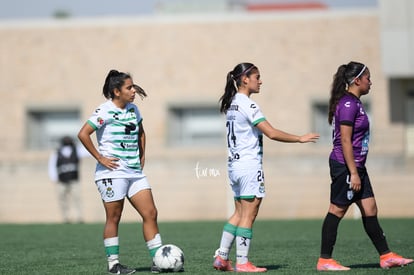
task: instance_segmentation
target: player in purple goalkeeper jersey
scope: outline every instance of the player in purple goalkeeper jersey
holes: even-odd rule
[[[380,256],[380,265],[383,269],[406,265],[414,261],[410,259],[406,259],[390,251],[386,239],[377,219],[377,205],[365,164],[368,152],[369,135],[369,120],[360,98],[362,96],[368,94],[371,86],[370,71],[365,65],[357,62],[350,62],[339,67],[334,77],[329,104],[329,116],[328,120],[333,129],[333,148],[329,159],[331,180],[330,205],[322,227],[322,236],[320,257],[317,264],[317,270],[349,270],[350,268],[341,265],[332,258],[333,249],[335,244],[339,223],[352,203],[356,203],[361,212],[364,229],[374,245]]]
[[[358,97],[350,93],[347,93],[341,97],[337,104],[332,124],[333,130],[333,149],[329,158],[342,164],[346,164],[342,145],[341,126],[347,126],[353,129],[352,137],[351,139],[353,151],[353,156],[356,167],[364,168],[368,153],[368,146],[370,134],[369,120],[365,110],[361,102]]]

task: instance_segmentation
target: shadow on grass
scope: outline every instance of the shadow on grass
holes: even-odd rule
[[[135,268],[136,272],[151,272],[150,267],[135,267],[134,270]],[[184,271],[175,272],[169,271],[163,271],[160,273],[183,273],[185,272],[185,268]]]
[[[351,268],[352,269],[356,269],[373,268],[380,268],[380,265],[377,263],[368,263],[366,264],[361,264],[349,265],[347,266]]]
[[[288,265],[266,265],[262,267],[268,268],[266,269],[268,270],[276,270],[288,268]]]
[[[135,267],[134,270],[135,268],[136,272],[150,272],[150,267]]]

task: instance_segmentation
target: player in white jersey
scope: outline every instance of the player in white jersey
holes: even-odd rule
[[[250,272],[265,272],[267,268],[256,267],[247,259],[252,235],[252,227],[259,210],[260,205],[265,194],[264,174],[262,167],[263,143],[263,134],[273,140],[284,142],[297,142],[301,143],[314,142],[319,138],[318,134],[310,133],[300,136],[290,134],[274,128],[266,119],[257,104],[250,99],[251,94],[259,93],[262,82],[258,68],[250,63],[241,63],[228,73],[225,91],[221,99],[221,106],[220,111],[226,115],[228,158],[228,173],[235,200],[235,210],[233,214],[225,225],[223,230],[219,249],[217,249],[213,265],[215,269],[225,271]],[[234,269],[229,259],[229,253],[234,240],[236,241],[236,264]]]
[[[103,89],[103,94],[108,100],[99,106],[80,130],[78,137],[85,147],[97,161],[95,176],[95,181],[102,198],[106,216],[106,221],[104,229],[104,244],[107,257],[109,273],[120,274],[131,274],[137,271],[120,264],[119,259],[119,244],[118,229],[126,196],[143,220],[142,227],[144,238],[152,258],[156,251],[162,244],[157,222],[157,213],[150,186],[142,170],[145,162],[145,134],[140,113],[136,105],[132,103],[136,94],[145,97],[145,93],[139,86],[134,85],[130,75],[112,69],[107,75]],[[92,132],[96,132],[98,148],[95,147],[91,139]],[[151,271],[157,272],[156,266],[152,264]]]

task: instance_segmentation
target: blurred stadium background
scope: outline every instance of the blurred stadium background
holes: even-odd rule
[[[0,102],[2,131],[0,138],[0,223],[61,222],[55,186],[47,177],[47,160],[62,134],[74,136],[87,118],[104,99],[101,90],[106,73],[112,68],[132,73],[135,82],[143,87],[150,96],[143,101],[136,101],[142,111],[147,137],[147,158],[145,171],[152,185],[161,221],[226,219],[232,207],[231,193],[227,185],[224,119],[218,112],[218,101],[224,87],[226,74],[239,62],[251,61],[260,68],[263,81],[261,94],[254,97],[271,123],[277,128],[299,134],[316,130],[323,136],[317,144],[295,145],[264,141],[267,196],[259,215],[260,219],[320,218],[325,215],[328,206],[329,186],[328,156],[330,151],[330,131],[326,116],[330,83],[338,65],[354,60],[367,64],[371,71],[373,85],[370,94],[363,99],[368,108],[373,128],[368,166],[382,217],[414,217],[414,184],[414,21],[410,18],[414,11],[414,4],[411,0],[345,1],[299,1],[173,0],[165,1],[126,1],[122,9],[106,12],[96,5],[97,14],[82,14],[81,11],[94,11],[93,7],[66,8],[58,5],[42,8],[49,18],[40,13],[26,14],[35,3],[30,1],[20,16],[12,17],[3,0],[0,21],[0,91],[3,98]],[[82,161],[81,177],[83,205],[86,223],[104,221],[104,212],[93,181],[95,161],[90,158]],[[138,216],[127,206],[123,220],[135,220]],[[22,5],[22,1],[9,1],[8,5]],[[349,216],[358,216],[357,211],[350,211]],[[38,1],[40,6],[49,1]]]

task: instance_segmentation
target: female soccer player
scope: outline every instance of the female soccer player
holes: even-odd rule
[[[240,63],[232,71],[227,74],[227,81],[224,94],[221,98],[221,106],[220,111],[226,115],[228,158],[228,172],[235,200],[235,210],[233,214],[225,225],[222,234],[220,246],[216,253],[213,265],[215,269],[223,271],[252,272],[265,272],[267,268],[256,267],[247,259],[252,235],[252,227],[259,210],[260,205],[265,195],[264,175],[262,167],[262,139],[264,134],[270,139],[282,142],[314,142],[319,138],[318,134],[311,133],[301,136],[293,135],[274,128],[265,118],[257,104],[250,99],[251,94],[259,93],[262,82],[258,68],[250,63]],[[237,261],[234,269],[229,260],[229,252],[234,240],[236,240],[236,251]]]
[[[136,271],[119,263],[119,244],[118,229],[126,197],[143,219],[143,235],[152,258],[156,251],[162,244],[157,222],[157,210],[155,206],[150,186],[143,171],[145,160],[145,143],[146,139],[141,115],[136,105],[132,103],[136,94],[145,97],[145,92],[134,84],[130,75],[113,69],[107,75],[103,89],[103,94],[108,100],[99,106],[79,131],[78,137],[85,147],[97,161],[95,176],[95,182],[102,198],[106,216],[106,221],[103,234],[105,250],[107,257],[109,273],[120,274],[131,274]],[[94,145],[91,139],[91,134],[96,131],[98,150]],[[152,264],[151,270],[156,273],[157,267]]]
[[[329,115],[328,120],[333,128],[333,148],[329,160],[331,180],[330,206],[322,227],[321,253],[317,265],[317,270],[349,270],[350,268],[341,265],[332,258],[333,249],[336,241],[337,231],[339,223],[352,203],[356,203],[361,212],[364,229],[380,255],[380,266],[385,269],[397,266],[402,266],[411,263],[413,259],[406,259],[390,251],[386,239],[377,219],[377,207],[369,177],[365,167],[368,151],[369,135],[369,120],[363,105],[360,101],[360,97],[369,93],[371,82],[369,69],[363,64],[356,62],[351,62],[340,66],[334,76],[329,103]]]

